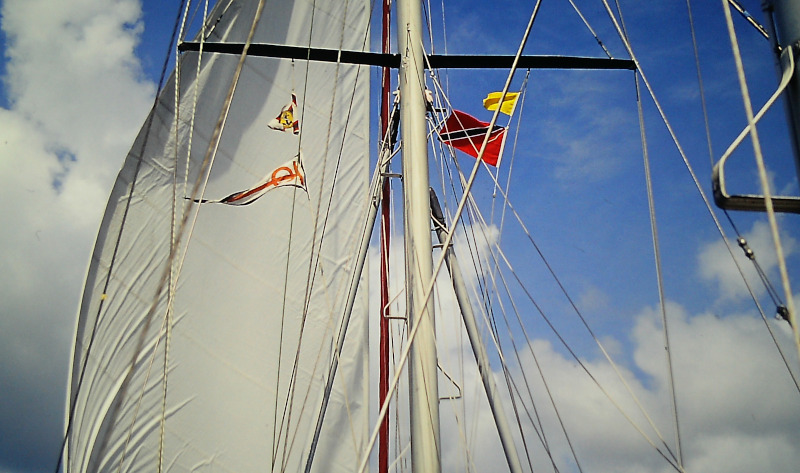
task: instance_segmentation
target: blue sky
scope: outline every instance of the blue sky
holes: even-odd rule
[[[152,100],[175,12],[158,1],[56,0],[8,0],[2,3],[0,121],[0,240],[4,248],[0,286],[0,384],[4,391],[0,412],[0,473],[53,471],[60,441],[69,352],[85,269],[109,189]],[[533,71],[529,80],[509,197],[573,298],[627,370],[637,375],[634,385],[647,397],[661,394],[657,323],[657,297],[632,72]],[[797,393],[788,398],[785,380],[772,364],[772,347],[761,342],[760,320],[735,280],[712,225],[649,97],[644,104],[667,295],[683,350],[677,357],[680,368],[698,365],[697,374],[682,373],[687,430],[694,435],[689,471],[756,471],[770,460],[771,471],[791,471],[800,460]],[[682,2],[622,2],[633,48],[707,193],[710,168],[685,7]],[[746,124],[719,2],[705,2],[694,10],[715,153],[717,157]],[[447,6],[447,50],[452,53],[513,53],[529,16],[530,2],[504,2],[502,8],[470,1]],[[509,222],[502,245],[514,265],[587,361],[604,375],[608,368],[584,333],[566,326],[575,319],[518,227]],[[565,1],[544,4],[525,53],[600,56],[603,52]],[[761,106],[778,81],[764,40],[735,15],[754,105]],[[799,194],[779,106],[765,118],[761,137],[775,187],[785,193]],[[460,71],[447,74],[452,105],[487,121],[491,115],[479,104],[485,94],[501,87],[505,72]],[[733,213],[775,285],[778,281],[770,238],[761,215]],[[746,141],[729,173],[732,188],[758,191],[750,146]],[[583,11],[616,58],[626,56],[598,2],[584,2]],[[565,371],[575,368],[533,315],[529,322],[543,357]],[[791,276],[798,277],[797,216],[780,216]],[[588,456],[613,472],[613,457],[587,435],[580,439]],[[580,381],[574,384],[556,375],[554,385],[568,392],[587,390],[588,401],[572,400],[575,413],[596,399]],[[645,471],[664,471],[627,450],[617,454]],[[483,173],[475,191],[486,198],[492,187]],[[758,20],[762,17],[758,0],[742,2]],[[775,310],[757,289],[769,317]],[[471,157],[457,156],[462,167],[472,166]],[[620,449],[636,444],[620,435]],[[789,348],[790,361],[797,370],[796,350]],[[513,87],[521,86],[522,73],[517,75]],[[736,415],[714,409],[723,405]],[[775,324],[785,340],[785,326]],[[436,52],[445,52],[440,37]]]

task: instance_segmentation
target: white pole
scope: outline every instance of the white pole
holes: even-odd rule
[[[407,311],[410,329],[416,315],[421,314],[416,336],[409,355],[409,386],[412,472],[437,473],[441,471],[440,458],[439,409],[437,371],[437,359],[434,328],[433,299],[424,297],[432,277],[432,253],[426,123],[425,118],[424,54],[422,44],[421,6],[418,1],[407,0],[398,2],[398,45],[401,61],[399,77],[405,214]]]
[[[771,0],[770,4],[774,11],[774,18],[778,37],[773,40],[783,48],[794,45],[800,41],[800,0]],[[787,99],[790,112],[789,120],[794,146],[794,159],[798,175],[800,179],[800,79],[797,78],[800,71],[800,62],[796,62],[794,75],[787,89]]]

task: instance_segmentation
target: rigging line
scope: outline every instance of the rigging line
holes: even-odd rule
[[[580,464],[578,460],[571,441],[557,407],[554,399],[538,362],[538,360],[530,345],[528,346],[535,361],[544,385],[554,409],[554,411],[557,417],[576,463],[579,470],[581,470]],[[527,333],[520,317],[520,313],[515,304],[513,298],[510,297],[510,288],[501,271],[500,276],[507,293],[508,293],[512,307],[529,345],[530,343],[530,338]],[[497,339],[493,339],[500,354],[502,366],[507,370],[507,365],[503,356],[503,351],[499,344]],[[506,320],[506,325],[510,326],[506,317],[505,316],[505,310],[501,299],[497,298],[500,305],[501,312]],[[470,209],[477,209],[477,205],[472,197],[470,197]],[[517,354],[517,361],[521,366],[522,364],[518,356],[515,343],[513,343],[513,336],[510,335],[512,339],[512,344],[515,349],[515,354]],[[526,377],[523,370],[523,377],[528,387],[528,392],[531,399],[533,399]],[[495,254],[491,253],[495,263],[494,267],[500,267]],[[483,228],[486,226],[486,222],[481,217]],[[496,241],[493,246],[499,250],[499,245]],[[490,278],[494,279],[494,273],[490,273]],[[479,218],[481,215],[479,211],[477,211]],[[491,325],[488,320],[486,320],[487,324]],[[496,281],[493,286],[497,287]],[[485,313],[482,314],[486,317]],[[531,421],[533,423],[532,418]]]
[[[743,271],[735,257],[726,235],[711,205],[709,200],[698,179],[678,139],[659,102],[656,98],[653,90],[632,50],[631,46],[623,37],[623,42],[636,65],[638,70],[651,98],[675,145],[690,175],[718,231],[730,254],[735,265],[742,276],[745,283],[752,298],[760,310],[760,307],[749,284],[743,275]],[[752,125],[748,125],[733,142],[723,156],[727,156],[744,138]],[[769,106],[777,97],[777,91],[755,117],[756,121],[765,113]],[[619,34],[619,27],[607,4],[605,4],[606,9]]]
[[[495,278],[498,273],[509,299],[513,310],[525,338],[527,346],[535,363],[544,387],[576,464],[578,471],[582,470],[575,451],[554,398],[547,382],[540,364],[533,348],[531,338],[528,334],[521,318],[520,312],[511,296],[510,286],[500,270],[500,264],[492,248],[500,249],[499,241],[490,246],[491,256],[495,263],[492,267],[498,270],[490,274],[494,287],[498,287]],[[497,290],[498,303],[507,327],[509,327],[509,334],[518,364],[523,365],[519,357],[519,353],[510,330],[510,324],[506,316],[506,310]],[[485,228],[486,223],[477,207],[477,203],[471,197],[470,201],[471,207],[477,214],[481,221],[481,229]],[[524,369],[522,372],[529,398],[533,404],[533,397]],[[498,349],[501,354],[501,361],[505,370],[507,369],[502,351],[498,343]],[[539,437],[544,441],[545,450],[550,454],[545,438]],[[539,414],[534,403],[533,405],[534,413],[539,420]],[[543,434],[545,433],[540,419],[538,422]],[[550,457],[555,469],[556,465],[551,455]],[[515,388],[519,394],[519,389],[514,382]],[[528,413],[529,419],[533,422]]]
[[[510,378],[509,365],[506,360],[503,348],[499,341],[500,339],[494,316],[494,312],[491,307],[489,291],[485,287],[489,285],[484,282],[483,274],[489,273],[494,292],[498,295],[498,303],[507,327],[510,327],[506,314],[506,310],[500,297],[497,283],[494,277],[494,271],[484,271],[474,227],[478,225],[489,248],[492,247],[484,230],[487,226],[485,221],[482,217],[473,198],[470,194],[467,216],[471,223],[468,227],[462,218],[457,223],[462,227],[475,271],[479,275],[477,279],[480,293],[480,299],[488,302],[481,312],[487,325],[490,329],[490,333],[501,362],[507,389],[512,401],[512,407],[514,411],[526,455],[526,459],[531,469],[533,468],[527,442],[519,418],[519,409],[514,398],[512,386],[513,378]],[[522,374],[532,404],[537,421],[533,420],[526,404],[522,403],[525,412],[555,468],[555,463],[543,433],[542,423],[535,404],[533,404],[533,398],[527,378],[523,370]],[[515,357],[519,366],[523,366],[519,356],[519,351],[511,333],[509,329],[509,335]],[[459,177],[463,179],[459,166],[453,156],[454,152],[450,149],[450,156],[459,173]],[[473,213],[477,213],[476,217],[481,223],[472,223]],[[521,394],[516,385],[514,386],[521,400]],[[510,297],[510,292],[505,284],[506,290]],[[491,322],[487,313],[491,314]],[[539,429],[535,428],[538,423]]]
[[[648,147],[641,96],[641,92],[638,75],[634,72],[637,105],[642,151],[652,239],[655,263],[655,267],[663,332],[667,372],[667,379],[670,392],[674,428],[676,452],[676,460],[680,469],[683,470],[683,457],[682,453],[674,373],[666,307],[666,300],[663,281],[663,273],[656,214]]]
[[[742,270],[737,260],[733,255],[733,251],[727,238],[705,192],[702,187],[689,161],[687,156],[679,142],[675,133],[652,89],[629,43],[623,39],[625,45],[640,74],[649,94],[655,105],[663,122],[673,141],[706,207],[732,258],[741,274]],[[619,33],[619,27],[605,0],[603,0],[606,9]],[[744,278],[744,281],[754,301],[758,305],[753,291],[748,282]],[[798,336],[797,328],[796,324],[793,324],[796,345],[800,351],[800,344],[797,340]],[[723,9],[730,14],[725,5],[723,0]],[[790,374],[794,377],[794,373]]]
[[[752,262],[755,269],[774,305],[779,309],[783,306],[783,301],[777,291],[774,287],[756,258],[755,252],[750,248],[746,240],[738,228],[727,210],[723,209],[724,213],[737,236],[737,243],[743,251],[746,258]]]
[[[505,194],[508,195],[510,191],[511,179],[513,169],[513,165],[515,161],[517,145],[521,127],[523,112],[527,91],[528,80],[530,75],[530,69],[528,69],[521,90],[521,99],[519,115],[514,141],[512,148],[511,162],[510,162],[506,181]],[[502,235],[505,221],[506,211],[505,203],[504,201],[501,211],[500,224],[499,223],[498,245],[500,242]]]
[[[754,122],[753,112],[736,35],[733,25],[730,11],[726,6],[726,1],[722,2],[739,80],[742,98],[745,108],[747,119],[750,126],[750,135],[757,165],[768,219],[773,239],[783,288],[787,306],[789,320],[791,325],[797,350],[800,358],[800,327],[798,327],[797,318],[782,246],[772,200],[772,196],[757,131]],[[789,54],[793,54],[793,48],[789,47]]]
[[[698,84],[704,120],[705,130],[711,168],[714,166],[714,156],[710,128],[710,123],[705,94],[705,89],[700,65],[698,43],[697,44],[696,30],[693,18],[691,0],[686,0],[689,23],[691,33]]]
[[[624,42],[631,56],[634,61],[651,98],[677,150],[680,155],[687,170],[718,232],[730,255],[733,262],[741,276],[750,296],[757,308],[780,354],[795,385],[800,389],[800,383],[791,369],[773,332],[768,323],[761,307],[750,284],[744,276],[744,272],[735,255],[725,232],[708,198],[699,181],[695,172],[674,131],[653,91],[641,66],[633,53],[630,43]],[[730,146],[723,156],[729,154],[745,137],[750,127],[749,124]],[[779,96],[776,92],[754,118],[758,120],[766,111],[771,103]],[[606,4],[606,9],[616,26],[615,20]]]
[[[313,222],[312,245],[304,297],[304,306],[300,328],[300,333],[296,348],[295,356],[280,423],[278,425],[278,393],[280,388],[281,370],[281,362],[283,354],[283,338],[285,326],[286,310],[286,297],[288,285],[292,238],[289,238],[288,244],[286,265],[284,271],[284,287],[282,293],[280,332],[278,347],[278,364],[276,372],[276,394],[273,405],[273,426],[271,466],[270,471],[274,471],[280,443],[280,438],[286,426],[283,448],[281,470],[285,469],[285,463],[288,456],[287,447],[290,418],[287,411],[287,405],[294,392],[295,374],[297,367],[300,348],[307,314],[306,305],[309,299],[310,287],[309,280],[311,276],[314,250],[314,241],[316,240],[317,222]],[[303,82],[303,97],[301,111],[301,116],[305,116],[306,97],[308,88],[309,72],[309,64],[307,60]],[[316,11],[316,0],[311,5],[311,15],[307,43],[310,47],[314,28],[314,22]],[[323,170],[320,188],[320,200],[321,202],[327,159],[327,147],[330,131],[330,121],[326,140],[325,159],[323,163]],[[289,235],[292,235],[297,188],[293,193]],[[295,82],[294,69],[294,60],[291,64],[292,92],[294,93]],[[302,146],[303,134],[301,133],[298,140],[298,157]],[[319,205],[315,214],[319,216]],[[336,99],[331,97],[332,105]],[[338,81],[338,72],[336,77]]]
[[[128,452],[128,447],[133,434],[133,429],[138,419],[138,415],[149,380],[152,368],[154,364],[161,338],[165,339],[161,406],[162,410],[159,422],[158,473],[163,470],[163,453],[165,436],[166,408],[169,350],[171,338],[171,322],[177,275],[180,271],[180,266],[176,269],[173,258],[169,262],[168,293],[167,307],[153,351],[137,401],[133,416],[129,426],[125,442],[118,466],[118,471],[121,471]],[[170,245],[176,245],[177,207],[177,172],[178,150],[177,144],[178,126],[180,119],[179,100],[180,68],[178,62],[179,57],[176,45],[175,52],[176,61],[175,86],[175,96],[174,100],[175,114],[174,124],[175,128],[175,167],[173,171],[173,187],[172,218],[170,224]],[[179,39],[183,34],[186,17],[191,0],[185,6],[181,29],[178,35]]]
[[[800,383],[791,368],[789,362],[780,345],[772,329],[762,308],[748,282],[744,277],[742,268],[740,268],[733,255],[730,245],[727,245],[733,259],[752,298],[773,342],[797,390],[800,394]],[[729,216],[728,217],[730,222],[738,236],[738,230],[731,220]],[[726,216],[729,214],[725,211]]]
[[[169,357],[172,335],[174,303],[175,294],[177,287],[177,272],[173,272],[174,265],[170,263],[169,287],[166,317],[162,325],[166,325],[164,353],[161,413],[157,473],[161,473],[163,469],[163,461],[166,427]],[[180,58],[177,43],[185,37],[185,29],[191,1],[187,1],[184,7],[183,18],[178,35],[179,40],[175,44],[175,56],[176,60],[174,105],[175,115],[175,156],[173,174],[173,201],[172,210],[173,216],[170,229],[171,235],[171,244],[175,244],[179,201],[184,213],[190,204],[183,199],[178,200],[177,192],[178,182],[179,139],[180,107],[180,93],[181,75]],[[190,122],[182,195],[186,196],[191,155],[191,148],[199,87],[195,87]],[[195,77],[199,79],[204,47],[206,25],[204,20],[201,25],[199,51],[197,57],[197,65]],[[203,3],[204,7],[203,18],[208,17],[208,0]],[[123,465],[120,461],[120,470]]]
[[[501,95],[501,101],[505,98],[524,47],[526,43],[541,4],[541,0],[537,0],[532,14],[515,57]],[[363,473],[369,461],[369,453],[373,448],[379,429],[381,420],[386,414],[389,402],[384,402],[380,410],[375,428],[371,436],[364,456],[358,469],[359,473]],[[404,366],[414,339],[420,325],[421,318],[427,311],[423,310],[414,315],[414,323],[408,336],[409,340],[402,352],[399,365]],[[476,176],[491,133],[487,132],[466,187],[468,195]],[[423,301],[427,301],[431,297],[433,283],[444,262],[444,251],[434,266],[433,276],[422,296]],[[459,220],[466,202],[466,197],[461,198],[453,220]],[[390,394],[395,390],[402,370],[398,370],[393,379],[389,389]],[[441,248],[447,249],[452,242],[453,233],[449,233]],[[496,122],[500,112],[499,108],[495,112],[489,126],[490,131]]]
[[[508,199],[501,189],[500,190],[520,225],[546,265],[554,279],[558,284],[577,314],[604,354],[611,365],[615,370],[620,379],[626,387],[628,391],[636,402],[640,410],[648,420],[651,426],[655,431],[662,443],[666,444],[658,430],[624,379],[618,369],[616,365],[607,353],[604,347],[590,328],[587,323],[556,275],[534,241],[519,215],[513,207]],[[484,167],[488,169],[488,165],[484,163]],[[522,286],[522,282],[518,280]],[[490,177],[493,177],[490,172]],[[562,342],[566,344],[562,339]]]
[[[469,249],[469,254],[472,261],[473,267],[477,275],[477,279],[479,295],[480,300],[488,301],[488,291],[485,287],[484,277],[480,275],[487,273],[483,269],[483,258],[480,257],[479,245],[475,235],[474,224],[467,225],[462,218],[457,224],[460,224],[466,237],[465,240]],[[497,335],[497,327],[490,323],[486,316],[486,311],[491,311],[491,308],[483,307],[482,314],[487,325],[490,329],[492,338],[499,355],[504,373],[504,378],[506,383],[506,387],[511,397],[512,402],[512,406],[520,433],[529,466],[532,470],[532,463],[525,436],[522,430],[518,408],[516,401],[513,396],[513,391],[509,381],[510,374],[503,350],[499,342],[499,335]],[[537,433],[552,461],[552,456],[549,451],[546,441],[536,428],[536,424],[531,417],[526,405],[523,403],[527,416]],[[471,223],[473,219],[471,215],[476,205],[471,195],[467,209],[468,211],[466,217]],[[454,152],[448,147],[451,159],[458,168],[458,165],[454,158]],[[514,344],[516,360],[521,365],[518,353]],[[451,180],[451,185],[455,194],[455,188],[452,183],[452,174],[448,174]],[[484,241],[488,242],[488,237],[483,231]],[[505,315],[505,310],[502,306],[502,301],[498,300],[501,305],[501,310]],[[538,420],[539,418],[538,412],[534,412]],[[459,168],[459,177],[463,177],[462,176]],[[441,143],[439,147],[445,147]],[[443,159],[442,162],[449,162]],[[495,292],[497,292],[496,287],[495,282]],[[539,419],[539,424],[541,427],[541,422]],[[444,221],[440,224],[444,225]],[[449,172],[449,166],[447,168]],[[528,391],[530,395],[529,387]],[[534,410],[536,409],[534,404]]]
[[[486,311],[491,312],[491,305],[490,294],[488,290],[484,289],[483,280],[479,278],[478,282],[480,289],[480,297]],[[448,108],[453,108],[451,103],[436,75],[430,74],[435,87],[437,99],[441,94]],[[451,161],[441,160],[445,164],[452,161],[458,171],[459,179],[462,189],[462,195],[466,181],[457,160],[455,159],[453,150],[449,148],[450,150]],[[491,321],[488,325],[494,332],[495,336],[499,337],[496,322],[492,316]],[[452,183],[454,180],[448,165],[448,175],[450,179],[454,197],[457,193],[455,187]],[[442,116],[440,122],[432,127],[434,134],[445,120]],[[468,211],[467,218],[472,225],[472,216]],[[481,266],[483,264],[478,259],[477,265]],[[476,260],[473,256],[473,266]],[[442,186],[443,190],[446,190],[446,186]],[[446,195],[443,197],[446,203]],[[440,147],[445,146],[441,143]],[[472,251],[471,245],[469,250]],[[470,244],[469,240],[466,241]]]
[[[650,84],[633,52],[631,46],[627,41],[623,40],[626,47],[642,77],[642,79],[658,112],[672,139],[699,193],[720,234],[740,273],[744,273],[733,255],[733,251],[712,207],[705,192],[699,182],[693,168],[681,146],[675,133],[657,99]],[[754,123],[765,109],[764,108],[749,122],[747,127],[739,136],[729,148],[726,154],[732,150],[750,129],[754,129]],[[734,43],[735,39],[735,33],[733,30],[733,22],[730,18],[730,11],[727,7],[726,0],[723,0],[723,7],[727,20],[729,32],[732,37],[731,42]],[[792,322],[792,328],[795,340],[795,344],[800,353],[800,333],[796,324]],[[619,28],[605,0],[603,0],[607,10],[619,32]],[[751,296],[755,300],[755,295],[746,279],[743,279]],[[737,68],[740,72],[743,69],[738,66],[741,64],[741,56],[734,54],[738,59]],[[779,257],[779,263],[781,268],[785,269],[785,262],[782,257]],[[791,291],[789,291],[788,303],[794,306],[791,296]],[[781,271],[782,278],[786,283],[784,289],[788,283],[788,278],[783,278],[784,271]],[[771,198],[764,199],[769,201],[769,208],[773,208]],[[794,316],[795,311],[790,308],[790,318]],[[777,233],[773,231],[773,238],[777,238]],[[739,74],[743,79],[743,71]],[[744,98],[750,96],[743,94]],[[765,190],[769,190],[768,185]],[[765,191],[765,197],[767,196]]]
[[[637,108],[645,174],[652,239],[659,301],[663,331],[668,386],[670,393],[676,451],[676,456],[656,429],[666,449],[674,458],[680,471],[684,471],[680,435],[677,402],[674,383],[674,375],[666,309],[666,302],[663,284],[663,273],[662,269],[655,207],[650,170],[649,157],[639,81],[639,75],[634,73]],[[619,0],[615,0],[617,11],[622,28],[621,36],[626,45],[629,40],[628,34]]]
[[[738,0],[727,0],[731,7],[737,10],[737,12],[761,34],[764,38],[769,39],[769,35],[764,27],[759,23],[755,19],[739,2]]]
[[[157,92],[146,122],[144,136],[140,152],[140,157],[135,168],[118,233],[107,272],[106,277],[89,339],[74,394],[70,393],[70,407],[65,431],[59,452],[55,472],[58,473],[61,468],[65,452],[66,445],[71,432],[77,402],[82,386],[100,318],[101,313],[103,309],[111,278],[111,274],[114,268],[132,197],[143,160],[142,158],[148,142],[159,97]],[[160,74],[157,90],[161,90],[164,84],[170,56],[171,46],[175,41],[182,8],[179,6],[170,40]],[[76,332],[76,349],[79,344],[78,336]],[[65,469],[69,469],[69,465],[65,465]]]
[[[355,100],[355,96],[358,89],[358,83],[362,67],[357,67],[355,81],[349,103],[342,133],[342,140],[337,155],[337,159],[331,184],[331,192],[329,197],[321,231],[316,264],[314,264],[314,257],[312,253],[309,263],[309,275],[307,281],[306,292],[297,351],[291,377],[291,401],[288,408],[290,416],[294,401],[296,376],[299,360],[299,348],[304,332],[311,295],[311,289],[316,278],[317,270],[320,266],[321,253],[336,184],[346,139],[348,127]],[[325,164],[327,160],[336,97],[335,91],[331,101],[325,149]],[[293,447],[300,426],[293,433],[292,440],[284,454],[284,463],[281,469],[285,469],[288,455]],[[336,71],[334,89],[336,91],[339,78],[341,63],[336,63]],[[307,399],[310,394],[311,385],[308,385],[300,415],[305,409]],[[343,20],[340,38],[340,50],[344,39],[345,23]],[[321,191],[317,209],[317,217],[322,203],[322,191]],[[317,225],[315,224],[314,235],[311,242],[316,240]],[[368,28],[362,45],[366,45],[368,37]],[[344,17],[347,16],[348,1],[345,5]],[[325,170],[327,166],[323,165],[323,177],[321,181],[324,182]],[[288,443],[288,425],[285,435]],[[334,353],[333,357],[338,357],[340,353]]]
[[[666,444],[652,420],[646,412],[636,396],[620,373],[616,364],[607,352],[601,342],[595,335],[573,301],[539,248],[519,215],[505,194],[503,196],[512,212],[523,230],[561,290],[574,309],[587,330],[599,347],[609,363],[625,387],[636,403],[638,407],[658,436],[662,443]],[[564,346],[571,352],[576,361],[580,362],[576,355],[571,350],[566,342],[549,322],[549,320],[533,299],[532,296],[514,271],[501,249],[497,248],[498,251],[516,279],[531,301],[537,309],[554,332],[559,338]],[[626,418],[643,436],[671,465],[675,466],[670,459],[666,457],[664,453],[660,451],[627,415],[595,380],[596,383]],[[594,379],[585,367],[581,364],[585,371]]]
[[[152,367],[153,367],[162,336],[160,334],[155,340],[152,355],[148,364],[141,390],[138,397],[130,425],[128,429],[122,453],[119,460],[118,464],[117,473],[121,472],[128,452],[128,447],[133,434],[133,429],[138,419],[138,415],[149,380]],[[159,330],[159,334],[163,333],[168,319],[169,318],[165,317]],[[162,450],[163,446],[159,445],[159,459],[161,461]],[[164,418],[162,413],[161,423],[163,423]],[[159,460],[159,469],[162,467]]]
[[[497,328],[494,325],[494,341],[500,355],[508,390],[511,395],[512,403],[525,450],[529,466],[532,468],[530,456],[525,436],[521,429],[521,424],[519,418],[518,406],[513,396],[514,388],[521,398],[521,394],[515,382],[513,390],[510,383],[513,382],[513,378],[510,378],[510,374],[507,363],[505,361],[502,348],[498,342]],[[472,249],[473,239],[477,250],[478,245],[475,235],[474,224],[467,227],[462,218],[459,222],[462,226],[466,235],[472,235],[472,239],[468,238],[466,240],[470,249],[470,253],[473,261],[473,265],[480,274],[487,274],[481,269],[477,268],[483,266],[482,260],[479,256],[476,262],[475,253],[480,254],[480,252]],[[548,455],[554,468],[557,470],[555,462],[549,449],[548,443],[544,435],[542,423],[535,404],[533,404],[534,414],[538,421],[539,429],[536,430],[537,422],[532,419],[527,407],[523,401],[523,406],[527,415]],[[476,213],[477,217],[482,223],[481,229],[485,241],[489,241],[488,237],[485,233],[484,229],[488,227],[471,195],[469,201],[467,217],[470,221],[472,220],[471,213]],[[513,335],[509,332],[514,350],[518,365],[523,366],[519,357],[519,351],[513,339]],[[455,159],[453,150],[449,148],[451,158],[459,172],[463,186],[463,174],[461,174],[457,161]],[[531,402],[533,402],[533,397],[530,390],[530,386],[524,371],[522,371],[523,376]],[[505,314],[506,312],[501,299],[497,299],[507,325],[511,327]],[[496,281],[494,281],[493,272],[490,272],[490,278],[492,278],[495,290],[498,294]],[[488,297],[488,291],[481,289],[483,294],[482,298],[486,299]],[[479,277],[478,282],[481,288],[483,287],[482,281],[484,277]],[[519,313],[515,306],[513,307],[519,320]],[[507,283],[504,282],[507,292],[510,296]],[[487,326],[492,327],[487,318]],[[526,338],[529,344],[531,339]],[[555,413],[558,415],[557,408]],[[453,181],[451,174],[451,182]],[[511,301],[513,306],[513,298]],[[482,314],[486,317],[486,313]],[[542,430],[541,434],[538,430]],[[444,145],[440,145],[442,148]]]
[[[355,295],[354,291],[357,284],[356,276],[357,272],[356,268],[363,265],[369,233],[370,218],[375,219],[377,209],[381,191],[385,177],[383,171],[392,155],[388,145],[391,141],[389,137],[393,130],[388,127],[383,141],[386,145],[385,150],[386,157],[381,156],[373,174],[369,187],[369,198],[362,213],[365,226],[362,231],[361,237],[357,244],[359,257],[356,261],[347,286],[348,299],[337,330],[336,345],[333,351],[333,356],[328,369],[324,393],[315,424],[314,438],[307,456],[305,467],[306,471],[310,470],[316,450],[316,443],[319,437],[328,403],[328,400],[338,365],[338,359],[345,342],[344,338],[349,320],[349,314]],[[393,114],[397,114],[397,107],[394,107]],[[308,397],[310,390],[310,385],[305,396]],[[355,433],[351,431],[355,445]],[[293,441],[297,434],[297,429]]]
[[[527,406],[522,400],[522,395],[514,380],[510,376],[510,370],[499,337],[493,338],[499,354],[506,384],[512,402],[512,406],[523,443],[529,467],[533,469],[531,457],[519,417],[519,412],[513,392],[516,391],[522,403],[523,408],[551,462],[552,466],[557,470],[556,464],[549,447],[539,413],[534,400],[525,370],[521,369],[523,380],[534,412],[535,422],[531,415]],[[507,328],[507,332],[517,364],[520,368],[524,366],[519,354],[521,350],[518,347],[511,331],[511,325],[508,319],[506,310],[499,292],[497,283],[492,272],[490,274],[500,310]],[[499,275],[508,296],[514,312],[519,319],[519,312],[511,295],[510,288],[500,272]],[[532,353],[535,362],[538,366],[537,356],[533,354],[530,339],[522,328],[529,349]],[[475,202],[470,198],[470,208],[476,207]],[[496,268],[497,264],[496,256],[492,255]],[[487,323],[486,314],[482,312],[484,319]],[[494,311],[491,316],[494,318]]]
[[[530,69],[528,69],[524,80],[519,92],[518,92],[513,104],[512,109],[505,127],[506,131],[502,141],[497,162],[494,171],[494,181],[498,182],[502,161],[505,154],[505,147],[508,136],[508,131],[515,116],[514,116],[519,98],[522,93],[522,88],[526,87],[528,78],[530,73]],[[513,159],[519,134],[518,133],[521,125],[521,115],[516,122],[516,132],[514,136],[513,149],[511,160]],[[489,221],[494,223],[494,214],[496,198],[496,189],[494,189],[492,195],[492,203]],[[510,173],[507,180],[507,187],[510,183]],[[506,193],[508,193],[509,186],[506,189]],[[500,107],[502,104],[498,104]]]
[[[609,59],[612,59],[613,57],[597,34],[574,2],[574,0],[569,0],[569,2],[584,24],[593,36],[597,43],[603,50]]]
[[[332,121],[330,116],[335,106],[336,93],[339,76],[339,65],[337,62],[334,84],[334,93],[331,98],[331,110],[328,120],[323,162],[322,167],[323,171],[320,181],[320,192],[316,212],[313,216],[313,230],[311,240],[311,252],[309,260],[299,335],[296,343],[294,359],[290,376],[280,424],[276,432],[273,424],[273,447],[272,470],[274,470],[279,448],[281,435],[283,435],[283,450],[281,458],[281,471],[285,471],[291,448],[288,438],[290,429],[291,415],[295,397],[296,378],[299,362],[300,351],[304,334],[313,283],[317,267],[314,263],[314,243],[317,237],[319,212],[323,198],[323,195]],[[286,314],[286,297],[288,286],[290,257],[291,253],[291,238],[290,238],[284,277],[284,286],[281,316],[281,337],[278,360],[282,359],[283,341],[283,333]],[[310,65],[307,60],[303,84],[303,102],[301,114],[304,117],[308,87]],[[314,27],[314,21],[316,13],[316,0],[311,4],[311,15],[307,43],[310,48]],[[311,385],[310,383],[305,394],[303,406],[299,415],[302,416]],[[277,419],[278,396],[275,397],[273,418]],[[276,392],[280,385],[280,364],[277,371]],[[303,134],[301,133],[298,142],[298,156],[302,147]],[[291,64],[292,80],[292,87],[294,92],[294,60]],[[317,354],[319,360],[323,346],[320,347]],[[292,225],[294,218],[294,204],[292,210]],[[293,194],[293,204],[296,196],[297,188]],[[322,241],[317,252],[321,252]],[[291,442],[293,446],[296,431]],[[293,224],[290,228],[290,234]]]
[[[660,449],[655,444],[622,408],[591,373],[586,366],[563,338],[535,300],[532,295],[516,273],[502,250],[498,248],[498,252],[525,294],[562,344],[601,391],[640,435],[674,468],[678,471],[680,471],[675,463]],[[622,378],[621,381],[636,402],[637,398],[632,392],[626,381]],[[652,427],[658,432],[646,412],[642,413],[650,422]],[[610,361],[610,366],[616,369],[616,364]],[[642,409],[641,405],[637,401],[637,405]],[[663,438],[659,437],[663,444]],[[605,352],[601,347],[601,351]],[[618,376],[622,376],[617,372]]]

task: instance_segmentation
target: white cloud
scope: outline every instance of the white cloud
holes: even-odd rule
[[[701,248],[698,258],[699,272],[702,278],[717,285],[720,293],[721,300],[737,300],[748,296],[746,288],[736,267],[731,259],[728,251],[723,241],[718,240]],[[771,232],[766,222],[758,220],[744,236],[750,248],[754,251],[756,260],[766,274],[770,276],[773,285],[780,291],[780,286],[776,270],[778,262]],[[752,262],[747,259],[735,241],[731,241],[731,245],[738,263],[745,273],[749,283],[757,295],[765,293],[765,291]],[[793,254],[797,246],[797,240],[786,233],[781,233],[781,243],[786,259]]]
[[[6,387],[0,411],[0,469],[12,471],[50,471],[55,465],[62,426],[66,375],[79,295],[93,238],[114,177],[152,101],[155,86],[143,78],[133,51],[143,27],[138,23],[141,12],[138,1],[79,0],[67,2],[53,0],[7,1],[2,4],[2,26],[7,39],[5,89],[9,109],[0,109],[0,199],[6,207],[0,218],[0,244],[5,249],[0,256],[0,311],[2,318],[0,333],[0,385]]]
[[[798,426],[797,392],[760,319],[748,315],[719,318],[708,314],[690,315],[679,305],[669,302],[668,309],[685,467],[687,471],[740,472],[764,471],[793,472],[800,457]],[[534,350],[584,471],[615,472],[661,472],[674,471],[631,426],[577,363],[547,341],[536,340]],[[635,351],[634,366],[620,366],[620,371],[673,451],[674,438],[668,385],[665,380],[665,361],[659,309],[646,309],[634,318],[631,335]],[[472,438],[471,448],[477,471],[498,471],[505,462],[495,439],[494,426],[483,401],[467,400],[464,408],[442,409],[444,437],[448,439],[447,458],[456,458],[452,450],[460,437]],[[530,353],[525,348],[520,354],[552,452],[560,471],[569,471],[573,462]],[[581,360],[609,394],[656,444],[661,444],[605,358]],[[525,415],[521,412],[535,471],[551,471],[550,462]],[[466,370],[462,381],[466,395],[481,394],[476,371]],[[469,420],[456,422],[444,418],[463,411]],[[778,323],[776,332],[783,342],[788,342],[788,331]],[[520,367],[511,368],[519,386],[524,386],[520,377]],[[789,347],[787,357],[796,367],[796,351]],[[457,434],[458,425],[468,425],[463,434]],[[513,418],[510,404],[506,402],[506,414]],[[497,382],[503,387],[502,376],[496,372]],[[482,411],[469,417],[482,404]]]

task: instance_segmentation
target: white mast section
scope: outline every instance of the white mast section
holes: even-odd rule
[[[432,297],[424,298],[432,277],[432,251],[426,125],[425,119],[426,107],[424,92],[424,54],[422,46],[422,34],[421,7],[418,1],[399,1],[398,6],[398,45],[401,61],[399,76],[403,159],[407,301],[407,311],[410,330],[414,320],[419,320],[418,332],[411,348],[409,362],[412,472],[438,473],[441,469],[440,460],[439,411],[438,401],[437,362]]]
[[[800,0],[772,0],[764,3],[765,7],[771,6],[774,12],[775,27],[777,31],[777,38],[773,39],[775,45],[779,45],[783,48],[793,47],[800,39]],[[800,179],[800,82],[797,78],[797,74],[800,64],[795,64],[795,76],[789,84],[788,93],[789,124],[794,148],[794,159],[798,175]]]

